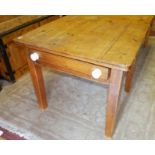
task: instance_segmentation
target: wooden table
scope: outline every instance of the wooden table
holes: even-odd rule
[[[46,95],[44,85],[41,67],[45,65],[51,66],[53,69],[90,80],[109,85],[107,101],[106,121],[105,134],[106,136],[111,137],[114,129],[117,111],[117,107],[120,94],[120,90],[122,82],[123,73],[127,71],[125,89],[128,93],[130,91],[133,72],[137,54],[139,49],[144,42],[149,33],[148,32],[153,16],[67,16],[39,28],[28,33],[27,34],[16,39],[15,42],[24,45],[27,49],[27,56],[34,86],[39,103],[40,108],[43,109],[47,107]]]

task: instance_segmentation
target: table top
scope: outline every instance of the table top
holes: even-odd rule
[[[8,20],[10,20],[19,16],[20,15],[0,15],[0,23],[4,22]]]
[[[16,15],[14,16],[7,16],[9,17],[5,16],[7,17],[2,16],[2,17],[0,15],[0,18],[3,18],[0,20],[0,37],[1,37],[13,31],[14,31],[19,28],[24,26],[25,24],[25,26],[35,22],[36,21],[42,20],[43,19],[49,16],[45,15],[20,15],[16,16]]]
[[[20,43],[32,48],[59,55],[96,64],[103,66],[117,67],[123,70],[127,70],[134,60],[143,41],[153,18],[153,16],[66,16],[55,21],[40,27],[30,32],[15,40],[16,43]]]

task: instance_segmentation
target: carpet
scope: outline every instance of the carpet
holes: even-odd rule
[[[0,139],[5,140],[27,140],[23,137],[21,137],[15,133],[13,133],[5,129],[0,127]]]
[[[28,73],[19,80],[16,83],[6,87],[0,92],[0,126],[28,139],[82,139],[105,139],[104,135],[105,121],[106,98],[107,94],[107,87],[99,84],[64,74],[60,74],[49,69],[43,68],[48,103],[48,107],[45,111],[41,111],[38,106],[36,97],[33,88],[30,75]],[[155,97],[155,88],[154,84],[155,78],[155,48],[153,45],[151,48],[141,49],[134,78],[132,91],[128,95],[124,91],[124,87],[122,87],[122,93],[119,106],[118,118],[116,128],[112,139],[155,139]]]

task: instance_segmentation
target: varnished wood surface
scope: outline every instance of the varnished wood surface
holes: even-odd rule
[[[11,19],[18,17],[20,15],[0,15],[0,23],[4,22]]]
[[[41,65],[37,63],[33,63],[29,57],[27,57],[28,62],[30,71],[31,73],[33,83],[35,90],[36,95],[39,103],[39,105],[41,109],[45,109],[47,106],[46,96],[44,83],[42,71]]]
[[[20,29],[16,30],[13,32],[3,36],[2,39],[4,44],[8,44],[8,43],[12,42],[13,39],[30,31],[38,27],[39,27],[39,22],[32,24]]]
[[[5,17],[7,18],[2,22],[0,24],[0,36],[4,34],[6,33],[4,32],[6,32],[17,27],[26,23],[31,22],[34,20],[34,21],[45,17],[47,16],[39,15],[33,15],[29,16],[25,15],[26,16],[22,15],[19,15],[21,16],[14,16],[11,18],[7,17],[9,18]]]
[[[117,108],[119,100],[120,93],[122,80],[123,75],[123,71],[115,69],[112,69],[111,74],[109,86],[109,88],[107,102],[106,119],[105,135],[108,137],[112,137],[114,131],[116,119],[117,114],[118,110]]]
[[[107,104],[106,121],[105,136],[112,137],[114,130],[117,112],[117,107],[119,100],[121,85],[122,84],[123,72],[129,70],[127,78],[127,82],[126,87],[128,92],[131,85],[132,74],[133,72],[131,67],[135,59],[139,49],[141,45],[144,41],[151,23],[152,16],[68,16],[51,23],[50,23],[26,34],[15,40],[15,42],[21,45],[25,45],[29,50],[28,55],[28,60],[34,86],[38,99],[41,110],[48,106],[47,105],[45,91],[41,69],[41,65],[46,65],[50,66],[54,69],[60,71],[80,77],[99,82],[105,83],[109,85]],[[93,68],[98,68],[102,73],[99,78],[94,80],[92,76],[92,72]],[[35,52],[38,54],[39,59],[33,62],[30,58],[31,53]]]
[[[43,26],[25,35],[21,38],[16,40],[16,42],[21,43],[30,47],[37,49],[43,50],[50,53],[53,53],[64,56],[97,64],[113,68],[118,68],[126,71],[132,64],[134,59],[137,54],[138,50],[143,42],[146,34],[150,25],[153,16],[67,16]]]
[[[126,79],[125,86],[125,90],[128,94],[130,92],[132,85],[132,81],[135,69],[136,63],[136,59],[130,67],[127,73],[126,74]]]
[[[23,75],[24,75],[24,73],[28,71],[28,66],[26,57],[25,52],[26,54],[26,48],[22,45],[12,43],[12,40],[17,37],[26,33],[34,29],[47,23],[57,19],[60,18],[57,14],[57,16],[21,16],[17,15],[19,16],[0,16],[0,28],[2,23],[3,27],[6,23],[6,29],[3,29],[2,35],[3,34],[4,34],[6,35],[1,36],[3,43],[6,47],[6,51],[9,58],[10,63],[13,70],[14,74],[16,80]],[[2,57],[0,57],[0,71],[1,69],[0,75],[5,78],[5,79],[10,80],[9,74],[7,74],[8,70],[7,72],[6,66]],[[12,29],[16,29],[14,28],[19,28],[16,30],[10,33],[6,33],[4,32],[12,31]],[[15,22],[17,22],[13,25],[11,24]],[[23,25],[24,26],[20,28],[21,25]],[[20,20],[18,20],[22,18],[24,19]],[[9,26],[10,24],[10,28]]]
[[[84,78],[90,80],[103,83],[107,83],[108,77],[109,79],[110,70],[108,68],[104,67],[96,66],[96,65],[84,62],[73,59],[70,59],[65,57],[54,55],[52,53],[52,55],[48,53],[38,52],[39,56],[39,60],[36,62],[43,65],[51,66],[54,70],[56,70],[73,75],[75,76]],[[100,69],[102,73],[102,74],[98,79],[94,79],[91,74],[94,69],[96,69],[96,68]]]

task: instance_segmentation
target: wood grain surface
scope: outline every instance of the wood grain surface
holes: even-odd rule
[[[134,68],[134,62],[138,53],[138,51],[142,44],[146,41],[147,33],[152,21],[153,16],[67,16],[39,28],[16,39],[15,42],[25,46],[29,49],[28,56],[29,67],[30,69],[36,93],[41,109],[43,109],[47,107],[46,97],[43,78],[41,68],[42,64],[52,66],[56,70],[62,71],[66,73],[91,80],[94,80],[92,76],[92,72],[94,68],[99,69],[102,73],[96,81],[108,84],[109,86],[107,102],[106,120],[105,135],[111,138],[114,131],[116,118],[118,109],[118,105],[124,70],[127,71],[126,88],[126,92],[130,91]],[[38,57],[36,60],[30,59],[30,57],[34,52]]]
[[[8,17],[4,17],[7,19],[3,20],[4,21],[0,23],[0,35],[5,32],[11,29],[18,27],[18,26],[23,24],[26,23],[31,22],[31,21],[39,19],[45,17],[42,15],[30,15],[32,16],[24,15],[26,16],[20,15],[22,16],[12,16],[12,18]]]
[[[143,42],[149,26],[153,16],[66,16],[52,23],[47,24],[23,36],[20,39],[16,40],[19,43],[25,44],[25,45],[45,50],[50,53],[54,53],[65,56],[89,62],[94,63],[113,68],[116,67],[122,70],[128,70],[137,54],[138,50]]]

